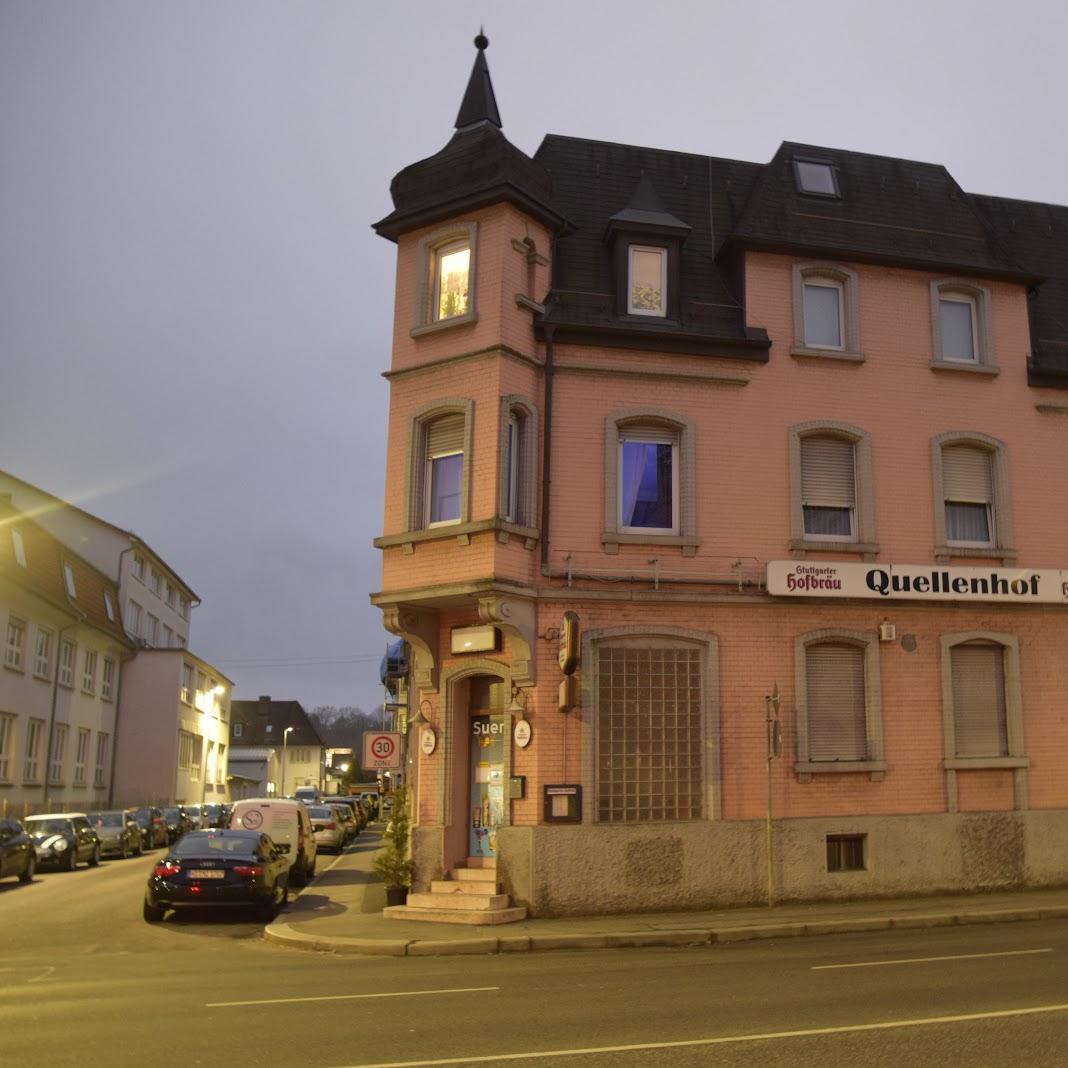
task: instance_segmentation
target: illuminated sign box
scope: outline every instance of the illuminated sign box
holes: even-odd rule
[[[499,631],[494,625],[479,625],[452,629],[451,635],[451,652],[455,655],[480,652],[496,652],[499,648]]]

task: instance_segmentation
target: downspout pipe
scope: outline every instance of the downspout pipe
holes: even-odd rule
[[[136,650],[132,653],[119,659],[119,676],[116,683],[114,724],[108,792],[108,808],[113,807],[115,791],[122,685],[126,665],[136,654]],[[131,545],[121,551],[119,555],[116,583],[121,595],[122,587],[123,559],[126,554],[134,551],[135,546]],[[125,634],[126,606],[120,597],[119,608],[123,615],[119,622]]]
[[[544,329],[546,346],[542,465],[542,487],[540,537],[542,574],[548,574],[549,564],[549,541],[550,519],[551,483],[553,396],[554,364],[554,325],[546,324]]]

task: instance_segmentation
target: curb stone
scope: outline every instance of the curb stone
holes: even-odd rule
[[[951,926],[1068,918],[1068,906],[1047,906],[1034,908],[923,914],[699,929],[581,934],[525,935],[443,940],[409,940],[342,937],[319,937],[294,930],[290,923],[277,920],[263,929],[266,940],[288,948],[347,954],[424,957],[433,956],[535,952],[557,950],[692,946],[782,938],[897,929],[904,930]]]

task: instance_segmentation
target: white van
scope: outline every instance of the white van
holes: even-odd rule
[[[281,850],[290,856],[290,886],[304,886],[315,874],[317,850],[313,827],[306,807],[303,803],[289,799],[255,798],[234,801],[230,822],[230,828],[258,831],[267,834]]]

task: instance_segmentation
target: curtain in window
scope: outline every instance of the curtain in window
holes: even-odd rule
[[[862,648],[845,644],[825,643],[807,647],[806,653],[809,759],[814,762],[864,760],[868,759],[864,667],[864,652]]]
[[[1001,646],[990,644],[966,644],[950,649],[956,750],[957,757],[994,757],[1008,755],[1004,671],[1004,651]]]
[[[973,446],[959,445],[944,447],[942,455],[946,534],[947,541],[974,542],[988,545],[992,539],[991,511],[993,495],[992,458],[988,451]]]
[[[623,440],[620,444],[621,481],[620,519],[622,526],[654,529],[669,530],[674,528],[672,493],[673,478],[672,467],[673,444],[638,440]]]
[[[818,536],[852,537],[854,532],[853,516],[855,505],[855,447],[853,441],[829,436],[810,436],[801,440],[801,489],[805,534]]]
[[[804,288],[804,322],[805,344],[809,346],[838,348],[842,347],[840,302],[841,298],[841,288],[833,284],[813,284],[805,283]]]

